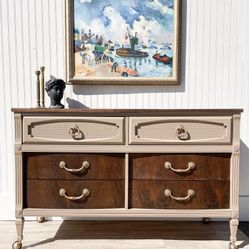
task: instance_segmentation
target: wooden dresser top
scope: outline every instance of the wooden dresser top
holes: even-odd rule
[[[100,116],[98,115],[115,116],[156,116],[167,115],[176,116],[182,115],[186,116],[199,115],[228,115],[239,114],[243,112],[243,109],[90,109],[84,108],[86,109],[79,108],[61,109],[39,108],[11,108],[12,112],[16,113],[20,113],[25,115],[32,115],[36,114],[41,115],[52,115],[50,114],[58,115],[62,115],[81,114],[86,116],[88,115],[92,116],[93,115]]]

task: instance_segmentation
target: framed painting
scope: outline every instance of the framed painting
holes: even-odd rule
[[[155,84],[180,84],[180,46],[181,0],[74,0],[66,0],[66,34],[67,64],[67,81],[72,84],[135,84],[146,84],[150,85]]]

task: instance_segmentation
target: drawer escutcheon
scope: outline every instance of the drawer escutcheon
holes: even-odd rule
[[[196,167],[195,163],[194,162],[190,162],[188,163],[188,167],[185,169],[174,169],[172,166],[171,162],[166,161],[164,165],[166,169],[172,170],[173,172],[180,173],[186,173],[191,171],[195,169]]]
[[[82,166],[80,168],[76,169],[70,169],[66,167],[66,162],[62,161],[59,164],[59,166],[60,168],[72,173],[84,172],[90,167],[90,163],[87,161],[83,161]]]
[[[170,197],[175,200],[178,201],[187,201],[194,197],[195,195],[195,191],[191,189],[188,190],[188,195],[185,197],[175,197],[173,196],[171,191],[170,189],[166,189],[164,193],[165,193],[165,196]]]
[[[185,126],[180,125],[182,126],[179,126],[176,130],[176,134],[178,138],[179,139],[183,141],[189,140],[190,139],[190,135],[188,131],[183,127]]]
[[[72,138],[76,140],[79,139],[83,139],[84,137],[83,133],[82,132],[78,126],[76,124],[74,127],[69,129],[68,132],[68,134],[72,136]]]
[[[66,191],[65,189],[60,189],[59,192],[60,196],[67,198],[65,199],[73,200],[77,200],[84,199],[88,196],[89,196],[90,193],[88,189],[84,189],[82,190],[82,194],[79,196],[67,196]]]

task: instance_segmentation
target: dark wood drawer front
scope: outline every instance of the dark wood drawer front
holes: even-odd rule
[[[222,179],[222,180],[230,178],[230,154],[130,154],[130,179],[144,179],[167,180],[165,179],[174,180],[172,179],[181,180],[201,180],[210,179],[217,180]]]
[[[66,208],[73,209],[85,209],[120,208],[124,208],[124,191],[125,189],[124,184],[124,180],[114,180],[110,181],[104,180],[93,180],[81,181],[77,180],[73,181],[67,180],[28,180],[25,182],[24,201],[24,208],[55,208],[62,209]],[[85,194],[81,199],[77,200],[71,200],[67,199],[68,198],[81,196],[83,193],[83,189]],[[60,192],[61,188],[65,190],[63,196],[61,196]],[[68,197],[66,199],[65,194]]]
[[[164,181],[142,180],[132,180],[130,183],[129,195],[130,193],[129,206],[130,208],[165,209],[223,209],[229,208],[229,181]],[[188,196],[192,196],[187,200],[176,200],[172,198],[183,198]],[[171,192],[172,197],[166,195],[165,190],[169,189]],[[190,190],[194,190],[195,193],[193,197]]]
[[[24,167],[25,171],[24,173],[26,179],[124,179],[125,175],[125,169],[124,154],[62,154],[40,153],[26,153],[24,156]],[[69,172],[73,170],[74,172]]]

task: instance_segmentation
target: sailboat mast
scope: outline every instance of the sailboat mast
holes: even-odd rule
[[[131,46],[131,37],[130,32],[128,27],[127,26],[127,31],[130,43]]]

